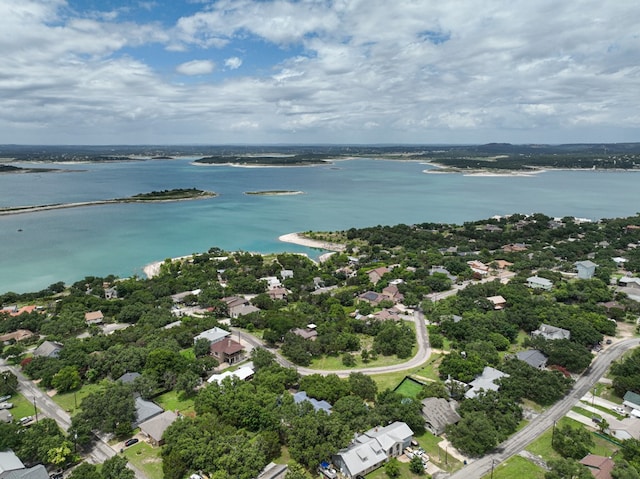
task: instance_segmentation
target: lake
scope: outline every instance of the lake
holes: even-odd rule
[[[148,204],[116,204],[56,210],[0,217],[0,291],[24,292],[39,290],[57,281],[74,282],[88,275],[142,275],[142,268],[150,262],[207,250],[211,247],[266,253],[286,251],[306,253],[315,258],[319,251],[280,242],[277,238],[282,234],[301,231],[329,231],[388,224],[434,222],[458,223],[512,213],[542,213],[552,216],[574,216],[594,219],[635,215],[640,209],[637,192],[638,172],[606,171],[550,171],[527,177],[513,176],[466,176],[459,174],[424,174],[432,166],[420,162],[364,159],[346,160],[323,166],[246,168],[227,166],[200,166],[192,164],[192,158],[181,159],[64,165],[56,164],[38,166],[79,170],[71,172],[0,175],[0,206],[20,206],[110,199],[158,190],[193,187],[216,192],[219,196],[203,200]],[[248,190],[300,190],[305,194],[284,196],[245,195]]]

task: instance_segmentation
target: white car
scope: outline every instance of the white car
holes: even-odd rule
[[[615,407],[613,408],[614,412],[615,412],[622,415],[626,415],[627,413],[627,412],[624,408],[620,407]]]
[[[1,403],[0,404],[0,409],[10,409],[14,407],[13,403],[7,402],[3,402]]]

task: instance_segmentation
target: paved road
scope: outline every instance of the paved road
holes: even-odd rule
[[[300,375],[322,374],[322,375],[335,374],[341,377],[347,377],[353,372],[361,372],[369,375],[403,371],[419,366],[428,360],[431,354],[431,349],[429,345],[428,336],[424,315],[421,311],[416,310],[412,321],[416,324],[416,337],[418,345],[418,350],[415,356],[408,361],[400,364],[385,366],[365,368],[357,368],[345,370],[327,370],[313,369],[295,365],[285,358],[278,352],[268,348],[275,356],[278,363],[286,367],[295,368]],[[241,332],[236,328],[231,328],[234,333],[238,333],[239,338],[249,343],[254,347],[265,347],[263,341],[256,337],[246,332]]]
[[[71,416],[65,411],[21,372],[17,367],[9,365],[4,361],[0,359],[0,368],[9,370],[18,377],[19,385],[19,391],[26,399],[34,403],[35,407],[39,410],[36,417],[39,419],[46,417],[52,418],[63,430],[67,431],[71,424]],[[87,460],[94,464],[99,464],[112,457],[118,453],[108,444],[104,438],[100,438],[94,442],[94,446],[88,455]],[[130,463],[128,463],[129,468],[133,470],[137,479],[148,479],[145,474]]]
[[[640,337],[621,341],[605,348],[593,362],[591,366],[576,382],[573,387],[567,395],[524,428],[509,438],[499,446],[496,453],[488,455],[466,466],[451,476],[450,479],[478,479],[491,472],[493,462],[496,466],[522,450],[567,413],[585,394],[591,390],[601,376],[603,376],[613,361],[617,359],[625,352],[640,345]]]

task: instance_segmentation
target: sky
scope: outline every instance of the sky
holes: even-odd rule
[[[303,0],[0,0],[0,144],[421,144],[630,142],[640,141],[640,1],[630,0]]]

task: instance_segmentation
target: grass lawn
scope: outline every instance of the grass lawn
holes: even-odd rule
[[[20,394],[15,394],[7,401],[12,403],[15,406],[9,410],[14,420],[18,420],[23,417],[28,416],[35,416],[35,411],[33,402]],[[36,403],[36,409],[37,407],[37,401]]]
[[[423,385],[409,378],[405,378],[400,384],[396,390],[396,392],[403,395],[407,397],[416,398],[417,394],[421,391]]]
[[[184,415],[191,415],[194,411],[194,399],[190,398],[183,400],[180,397],[177,391],[170,391],[153,399],[156,402],[166,410],[177,411]]]
[[[494,468],[493,477],[490,473],[484,476],[483,479],[488,479],[492,477],[495,479],[510,479],[515,478],[538,479],[544,479],[545,471],[531,462],[524,458],[519,456],[514,456],[504,463],[495,466]]]
[[[359,353],[352,353],[356,361],[355,366],[345,366],[342,362],[342,355],[334,356],[326,356],[313,360],[309,367],[310,369],[333,370],[344,370],[356,368],[361,368],[385,366],[400,364],[415,356],[418,350],[418,346],[417,343],[413,345],[410,358],[401,359],[396,356],[388,356],[378,355],[377,360],[371,360],[367,363],[362,362]],[[415,324],[412,322],[406,322],[404,323],[411,327],[415,334]],[[369,344],[363,341],[361,343]]]
[[[189,348],[187,348],[180,351],[180,355],[188,359],[195,360],[195,353],[193,348],[191,347]]]
[[[152,479],[163,479],[162,462],[160,455],[161,448],[154,448],[145,442],[142,441],[125,449],[124,452],[125,457],[135,466],[144,472],[147,478]]]
[[[73,416],[79,411],[82,400],[87,396],[95,392],[102,390],[104,386],[102,381],[100,383],[84,385],[81,389],[75,392],[69,392],[52,396],[51,399],[63,409],[68,412]]]
[[[431,462],[443,470],[450,472],[456,471],[462,467],[462,463],[448,454],[446,450],[441,449],[438,445],[443,439],[434,435],[427,431],[423,434],[419,436],[414,436],[414,438],[423,449],[429,457]]]
[[[526,450],[532,453],[540,456],[546,461],[559,458],[561,456],[552,449],[551,443],[553,428],[549,428],[545,433],[538,437],[538,439],[529,445]],[[591,453],[604,456],[610,456],[620,448],[616,445],[594,434],[591,435],[595,445],[591,449]],[[568,424],[574,428],[585,426],[574,420],[565,417],[558,421],[556,428],[562,425]]]

